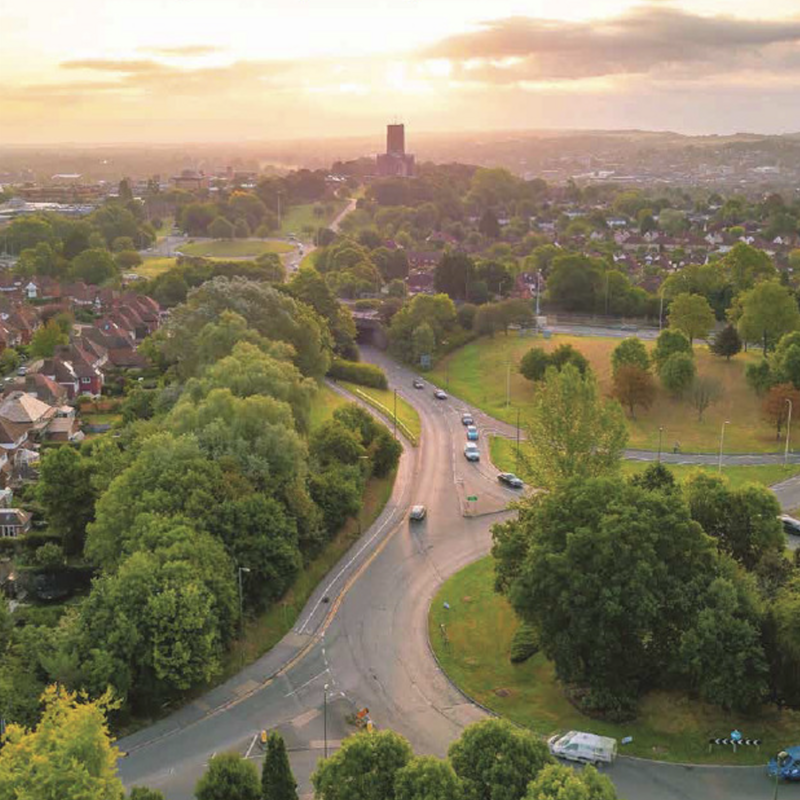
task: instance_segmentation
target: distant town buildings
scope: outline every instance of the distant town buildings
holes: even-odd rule
[[[387,128],[387,153],[377,155],[377,174],[381,177],[413,177],[415,165],[414,155],[405,153],[405,133],[403,124],[389,124]]]

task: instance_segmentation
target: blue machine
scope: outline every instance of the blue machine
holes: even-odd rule
[[[778,780],[791,782],[800,781],[800,745],[787,748],[769,761],[767,767],[767,772],[770,777],[775,778],[777,774]]]

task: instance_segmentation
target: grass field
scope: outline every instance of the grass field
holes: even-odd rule
[[[637,721],[621,725],[599,722],[584,716],[569,703],[555,677],[553,664],[540,653],[523,664],[511,664],[508,656],[517,621],[507,601],[493,592],[493,566],[491,556],[472,564],[446,581],[432,602],[429,618],[429,634],[432,646],[445,672],[466,693],[494,711],[544,736],[569,730],[582,730],[618,738],[633,736],[633,743],[620,747],[620,753],[675,762],[743,764],[764,764],[770,755],[796,741],[800,713],[765,707],[757,717],[725,713],[714,707],[676,692],[653,692],[642,700]],[[709,754],[707,741],[710,736],[723,736],[735,729],[741,730],[745,737],[763,739],[761,749],[741,747],[735,755],[729,748],[719,747]],[[447,642],[443,638],[441,625],[445,626]]]
[[[173,257],[157,257],[153,258],[145,258],[142,264],[137,267],[132,271],[139,275],[148,279],[151,279],[167,271],[175,266],[177,259]]]
[[[290,252],[294,249],[291,244],[275,241],[266,241],[255,239],[235,239],[231,240],[215,240],[191,243],[181,246],[180,251],[187,255],[214,258],[233,258],[250,257],[254,258],[268,252],[281,254]]]
[[[725,432],[724,450],[729,453],[776,451],[782,449],[783,441],[776,441],[774,429],[761,418],[760,399],[747,385],[744,378],[745,365],[751,360],[761,358],[757,353],[739,354],[729,362],[712,355],[705,346],[695,345],[698,374],[716,378],[723,387],[723,399],[706,411],[702,422],[698,422],[696,412],[687,402],[673,399],[659,386],[656,402],[648,411],[638,410],[636,420],[628,420],[631,447],[653,450],[658,449],[659,427],[663,427],[663,447],[669,450],[677,440],[684,452],[717,452],[722,421],[730,421]],[[571,344],[583,353],[591,363],[602,392],[609,395],[611,388],[610,354],[621,340],[596,337],[555,336],[548,341],[501,334],[492,339],[484,338],[471,343],[441,360],[429,377],[453,394],[497,417],[511,423],[515,422],[518,407],[524,420],[534,398],[535,386],[518,372],[519,359],[534,345],[549,351],[563,343]],[[800,425],[793,426],[791,447],[800,448]],[[510,405],[506,406],[507,382],[510,387]]]
[[[348,403],[348,400],[325,385],[322,384],[312,402],[311,410],[310,425],[312,431],[331,419],[333,414],[336,409]]]
[[[357,390],[367,395],[389,410],[389,415],[384,415],[388,422],[390,427],[393,420],[394,404],[394,393],[393,389],[382,390],[340,381],[342,387],[355,394]],[[421,423],[418,413],[411,404],[398,395],[397,400],[397,418],[418,441],[421,433]]]
[[[745,466],[723,466],[722,474],[729,480],[732,487],[737,488],[748,483],[754,483],[770,486],[800,473],[800,465],[790,465],[785,468],[781,465]],[[516,443],[503,437],[493,436],[490,439],[490,449],[492,461],[499,470],[517,472]],[[666,464],[678,481],[684,480],[693,470],[699,470],[716,473],[718,468],[714,466],[673,465]],[[643,471],[650,465],[646,462],[626,460],[622,462],[622,475],[632,475]],[[518,474],[525,479],[524,468],[520,465]]]
[[[348,201],[342,200],[326,201],[323,206],[331,205],[334,211],[321,217],[314,215],[314,209],[317,204],[307,204],[290,206],[282,216],[281,235],[286,235],[293,233],[303,240],[311,240],[311,234],[305,233],[303,229],[310,226],[315,229],[326,225],[333,221],[338,214],[346,207]]]

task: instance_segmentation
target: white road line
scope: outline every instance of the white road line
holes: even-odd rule
[[[332,588],[342,576],[371,544],[394,518],[398,508],[394,508],[382,525],[375,532],[343,567],[325,588],[305,621],[297,631],[301,635],[311,621],[323,600],[328,594]]]
[[[289,697],[299,692],[306,687],[324,675],[330,672],[327,668],[314,677],[307,681],[299,687],[286,694],[285,697]]]
[[[245,759],[249,758],[255,744],[258,738],[259,734],[257,731],[254,735],[252,740],[248,748],[244,757]]]

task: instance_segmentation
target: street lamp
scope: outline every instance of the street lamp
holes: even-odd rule
[[[718,473],[721,473],[722,465],[722,461],[723,447],[725,426],[731,423],[727,420],[722,423],[721,430],[719,450],[718,467]]]
[[[327,727],[327,700],[328,694],[329,684],[325,683],[324,686],[324,712],[323,716],[324,734],[324,758],[328,758],[328,750]]]
[[[792,416],[793,404],[791,398],[785,398],[785,402],[788,403],[789,407],[786,438],[784,458],[784,467],[786,467],[788,462],[788,456],[790,437],[791,420]]]
[[[507,373],[506,390],[507,388],[506,397],[506,408],[508,408],[510,404],[510,361],[507,361]]]
[[[662,329],[663,308],[664,300],[664,291],[662,286],[660,293],[660,299],[659,322],[659,331],[663,330]]]
[[[662,444],[663,426],[659,426],[658,454],[657,460],[659,464],[661,460]]]
[[[240,637],[243,637],[243,588],[242,573],[250,573],[250,568],[240,566],[237,568],[238,572],[239,605],[240,607]]]
[[[541,274],[541,270],[537,270],[537,278],[536,301],[536,315],[538,319],[540,312],[540,288]]]

